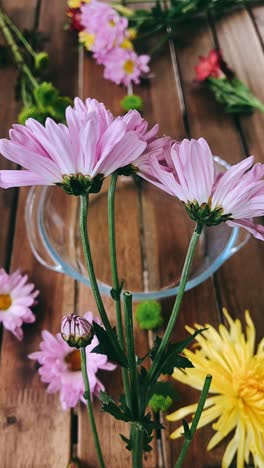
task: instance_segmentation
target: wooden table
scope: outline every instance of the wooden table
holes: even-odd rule
[[[95,310],[91,292],[68,277],[47,271],[34,258],[27,240],[23,212],[28,189],[0,191],[1,228],[0,233],[0,265],[12,271],[18,268],[28,273],[41,292],[36,324],[25,328],[25,339],[21,344],[8,332],[3,331],[1,346],[1,402],[0,406],[1,438],[1,468],[66,468],[72,444],[71,427],[74,415],[61,410],[57,395],[48,395],[37,374],[35,364],[27,359],[27,355],[38,348],[41,330],[45,328],[54,333],[59,330],[61,317],[65,312]],[[191,26],[185,33],[185,41],[179,45],[171,45],[152,66],[154,76],[149,85],[137,90],[144,97],[144,116],[151,124],[159,122],[161,132],[180,139],[187,135],[197,138],[204,135],[214,152],[232,164],[249,154],[254,154],[257,160],[264,163],[264,115],[258,112],[251,116],[234,119],[223,114],[222,108],[213,101],[207,91],[195,88],[193,84],[194,69],[198,55],[206,55],[213,46],[220,45],[226,60],[243,80],[264,103],[264,58],[263,51],[264,29],[264,6],[230,15],[213,26],[205,23],[202,27]],[[51,78],[64,94],[94,97],[102,101],[116,114],[120,113],[119,101],[123,96],[124,90],[102,79],[102,69],[91,59],[78,57],[77,45],[71,34],[62,31],[66,1],[62,0],[2,0],[1,6],[21,28],[37,26],[49,36],[48,51],[50,55]],[[258,338],[263,337],[263,290],[264,252],[261,242],[251,239],[241,252],[234,256],[211,279],[186,294],[176,336],[182,336],[184,323],[209,322],[215,325],[222,319],[221,307],[226,306],[232,315],[243,318],[244,310],[249,308],[256,325]],[[120,443],[119,434],[124,426],[106,415],[102,416],[96,401],[96,416],[108,468],[122,468],[129,465],[129,454]],[[16,121],[19,107],[14,99],[15,71],[10,67],[1,70],[0,103],[0,135],[5,137],[12,123]],[[197,432],[184,467],[206,468],[220,467],[224,444],[207,454],[205,448],[212,433],[210,427]],[[79,426],[78,453],[84,467],[97,467],[96,457],[87,422],[85,408],[81,405],[76,412]],[[165,438],[161,444],[166,467],[172,467],[182,442],[169,441]],[[154,451],[146,457],[144,466],[150,468],[160,466],[160,455],[154,440]],[[150,283],[155,286],[162,279],[162,264],[150,270]],[[138,247],[136,243],[125,262],[133,259],[136,275],[140,264]],[[197,401],[198,394],[182,387],[182,403]],[[148,336],[137,330],[137,346],[142,350],[148,346]],[[117,372],[114,378],[105,379],[109,392],[117,390],[119,379]],[[139,238],[139,227],[136,223],[132,230],[130,242]],[[162,237],[146,242],[147,250],[155,247]],[[129,207],[131,220],[135,214],[135,203],[132,199]],[[14,165],[1,158],[1,168],[10,168]],[[110,315],[114,316],[113,305],[105,299]],[[167,301],[162,307],[169,312],[172,301]],[[147,225],[147,208],[143,220]],[[173,428],[167,426],[167,434]]]

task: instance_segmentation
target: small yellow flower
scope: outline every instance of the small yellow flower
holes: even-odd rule
[[[80,8],[82,3],[89,3],[92,1],[90,0],[68,0],[68,4],[69,8]]]
[[[126,74],[131,74],[133,73],[135,68],[135,64],[133,60],[129,59],[124,62],[123,68]]]
[[[216,432],[210,441],[207,448],[209,451],[213,448],[233,430],[234,434],[225,451],[222,462],[222,468],[229,468],[237,451],[237,468],[244,468],[245,464],[249,462],[250,454],[253,458],[255,468],[264,468],[264,339],[260,342],[255,355],[255,328],[248,311],[245,312],[246,328],[246,337],[243,332],[241,322],[230,317],[225,308],[224,313],[230,328],[229,331],[224,325],[220,325],[218,331],[209,325],[205,326],[210,328],[195,338],[200,346],[193,351],[185,350],[185,354],[195,367],[183,370],[175,369],[173,375],[175,379],[201,391],[206,376],[209,370],[213,377],[210,392],[215,395],[207,399],[198,427],[202,427],[217,419],[212,426]],[[195,412],[197,404],[193,404],[177,410],[166,418],[170,421],[178,421]],[[180,437],[183,432],[182,425],[169,436],[173,439]],[[191,327],[185,327],[191,333],[195,332]],[[194,324],[197,329],[201,328],[201,325]]]
[[[134,49],[134,47],[132,43],[129,39],[125,38],[120,45],[121,48],[132,50]]]
[[[137,35],[137,30],[134,28],[129,28],[127,29],[128,37],[131,41],[132,40],[136,39]]]
[[[79,32],[79,42],[82,43],[87,50],[91,50],[91,49],[95,42],[95,35],[93,34],[88,33],[84,31],[80,31],[82,32]]]

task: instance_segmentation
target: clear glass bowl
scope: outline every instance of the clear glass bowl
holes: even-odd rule
[[[181,270],[194,224],[188,217],[183,206],[179,201],[145,181],[128,177],[120,177],[117,187],[116,202],[116,229],[119,275],[124,281],[124,288],[133,292],[134,300],[155,299],[168,297],[177,294]],[[90,286],[85,267],[79,231],[79,198],[67,195],[59,187],[51,187],[35,187],[30,190],[26,206],[26,222],[28,238],[34,254],[41,264],[48,268],[68,275]],[[224,223],[213,228],[206,228],[202,234],[194,260],[187,288],[191,289],[207,279],[229,258],[245,244],[249,236],[245,231],[241,232],[239,228],[230,228]],[[110,295],[111,287],[111,275],[109,263],[109,252],[107,234],[107,180],[101,192],[90,197],[89,220],[89,231],[95,270],[101,292]],[[225,161],[215,157],[216,170],[223,171],[229,167]]]

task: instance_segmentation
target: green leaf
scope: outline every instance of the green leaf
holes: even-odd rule
[[[172,375],[175,367],[178,368],[190,368],[194,367],[190,360],[183,356],[180,356],[177,352],[173,351],[172,351],[167,354],[167,355],[160,367],[160,374],[171,375]]]
[[[249,113],[254,111],[254,109],[258,109],[264,112],[264,105],[260,101],[251,91],[247,86],[238,79],[236,77],[231,79],[224,78],[220,79],[209,77],[206,82],[207,82],[217,101],[224,105],[226,112],[231,113]]]
[[[184,340],[180,342],[176,343],[172,345],[174,347],[174,351],[180,353],[192,343],[196,337],[197,336],[207,330],[207,328],[201,328],[203,329],[196,330],[193,334],[189,336]]]
[[[130,410],[122,401],[120,405],[117,405],[110,395],[109,397],[109,395],[105,392],[101,391],[99,397],[102,403],[102,410],[112,415],[115,419],[120,420],[127,422],[132,422],[133,418]]]
[[[184,340],[178,343],[169,344],[165,353],[161,364],[159,368],[159,372],[156,378],[161,374],[167,374],[172,375],[174,367],[181,368],[189,368],[194,367],[190,361],[184,356],[180,355],[183,350],[192,343],[196,336],[206,330],[205,327],[204,329],[196,330],[193,334],[189,336]],[[152,360],[154,360],[159,347],[162,340],[160,337],[156,337],[154,345],[150,353]]]
[[[96,336],[100,344],[94,348],[91,352],[94,353],[107,355],[108,359],[113,362],[117,363],[124,367],[128,367],[127,359],[125,355],[121,349],[117,352],[112,342],[111,338],[105,330],[104,328],[99,325],[95,322],[93,322],[93,328]]]
[[[126,449],[130,451],[132,450],[132,444],[131,439],[129,439],[123,435],[121,434],[119,434],[121,438],[126,444]]]

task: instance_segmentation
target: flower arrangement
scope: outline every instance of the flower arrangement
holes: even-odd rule
[[[142,100],[138,95],[133,95],[132,85],[139,83],[141,78],[148,75],[150,70],[149,66],[150,56],[145,54],[140,55],[135,51],[134,40],[137,34],[136,29],[128,27],[129,23],[127,17],[120,14],[120,12],[129,16],[134,13],[126,7],[107,4],[101,1],[94,0],[84,1],[74,1],[68,0],[69,9],[67,13],[70,29],[77,31],[80,44],[82,44],[87,51],[92,53],[98,64],[104,65],[104,78],[108,80],[112,81],[118,85],[125,85],[128,89],[128,96],[121,101],[121,106],[126,110],[133,109],[142,110]]]
[[[115,3],[111,5],[97,0],[68,0],[68,28],[77,32],[79,41],[87,51],[91,52],[97,63],[104,66],[104,78],[127,87],[129,96],[121,101],[121,107],[126,111],[130,109],[142,110],[143,103],[139,96],[133,95],[133,83],[138,84],[142,78],[150,76],[149,60],[171,40],[177,38],[179,24],[187,24],[192,20],[198,21],[209,16],[216,18],[234,9],[257,5],[262,0],[172,0],[169,5],[163,5],[157,0],[154,5],[146,9],[141,8],[133,10],[128,8],[129,4],[123,5]],[[220,51],[212,50],[207,58],[201,57],[200,62],[196,69],[196,77],[199,82],[205,81],[214,94],[216,99],[224,105],[225,111],[230,113],[251,112],[255,109],[264,110],[263,105],[240,80],[238,80],[224,62]],[[135,51],[142,48],[146,52],[140,55]],[[153,45],[153,38],[158,42]]]
[[[195,68],[197,81],[206,85],[214,95],[215,99],[223,105],[225,112],[233,114],[242,113],[250,113],[257,109],[263,112],[264,110],[264,106],[251,92],[248,87],[239,80],[225,62],[223,58],[220,50],[212,49],[207,57],[200,57],[198,65]]]
[[[73,106],[66,109],[66,124],[58,124],[49,117],[44,125],[31,118],[23,125],[14,125],[10,133],[10,138],[0,140],[0,150],[4,157],[21,165],[24,170],[0,170],[0,187],[5,188],[27,185],[56,185],[64,190],[67,196],[78,196],[80,203],[80,233],[87,270],[101,320],[100,324],[89,313],[83,317],[72,315],[63,319],[61,329],[61,337],[44,332],[40,351],[30,356],[41,364],[40,373],[44,381],[49,383],[49,391],[59,391],[64,407],[72,406],[79,400],[85,399],[100,467],[105,465],[93,412],[92,395],[97,394],[101,386],[94,372],[89,372],[89,366],[94,363],[96,369],[103,367],[113,371],[115,365],[121,366],[124,392],[117,402],[103,390],[99,395],[102,405],[102,410],[130,425],[130,435],[120,437],[132,453],[132,464],[134,468],[142,468],[142,453],[150,450],[154,431],[163,429],[159,419],[152,416],[149,407],[156,411],[168,409],[174,397],[169,383],[159,382],[162,375],[181,375],[183,368],[186,376],[199,362],[195,353],[185,350],[197,336],[203,345],[205,337],[211,338],[208,331],[198,326],[189,337],[180,342],[171,342],[171,336],[179,314],[184,293],[197,245],[205,226],[213,227],[222,223],[241,226],[260,240],[264,240],[264,227],[256,223],[253,218],[264,215],[264,164],[255,164],[252,156],[231,167],[223,174],[216,170],[212,153],[205,139],[176,141],[169,137],[158,137],[158,125],[149,129],[148,124],[137,111],[131,110],[123,116],[115,117],[102,104],[93,99],[82,100],[76,98]],[[133,328],[132,294],[124,289],[119,277],[116,255],[115,220],[115,195],[117,179],[120,175],[127,176],[135,173],[181,201],[185,207],[187,215],[194,221],[194,229],[187,252],[176,299],[162,338],[157,336],[154,345],[147,355],[141,357],[135,348]],[[111,293],[115,305],[117,330],[112,327],[97,284],[90,245],[88,219],[90,199],[99,192],[107,176],[111,177],[108,194],[109,245],[113,287]],[[199,423],[204,407],[208,405],[207,397],[212,377],[195,367],[193,371],[198,373],[201,396],[191,425],[184,421],[184,442],[176,466],[181,467],[186,453]],[[137,310],[137,317],[143,328],[158,327],[162,320],[160,308],[151,302]],[[155,310],[154,324],[149,318],[149,309]],[[252,347],[252,339],[249,338],[248,356]],[[76,371],[76,381],[71,371],[74,367]],[[231,452],[235,454],[236,444]],[[250,451],[247,445],[246,456]]]

